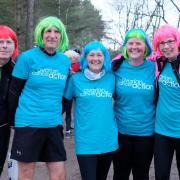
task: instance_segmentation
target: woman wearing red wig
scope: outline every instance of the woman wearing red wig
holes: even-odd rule
[[[10,121],[8,115],[8,98],[7,98],[11,76],[13,64],[12,60],[13,62],[18,54],[18,42],[17,37],[15,33],[12,29],[7,26],[3,25],[0,25],[0,177],[2,172],[7,153],[9,141],[10,133]]]
[[[176,152],[177,168],[180,176],[180,77],[179,73],[180,67],[179,69],[180,57],[180,34],[176,28],[167,24],[160,27],[155,33],[153,41],[153,45],[155,50],[158,57],[157,61],[161,69],[161,73],[159,74],[158,81],[159,97],[158,97],[156,114],[155,129],[155,172],[156,180],[169,180],[170,176],[170,172],[172,160],[174,152]]]

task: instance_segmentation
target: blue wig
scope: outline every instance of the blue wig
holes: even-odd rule
[[[93,41],[89,42],[89,43],[85,45],[82,55],[80,59],[81,69],[83,70],[87,68],[88,66],[88,62],[86,58],[89,53],[94,50],[101,50],[104,56],[104,61],[103,68],[105,71],[106,72],[111,71],[111,62],[109,53],[107,49],[103,44],[98,41]]]

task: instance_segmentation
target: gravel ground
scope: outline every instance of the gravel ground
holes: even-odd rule
[[[81,180],[80,175],[79,168],[78,166],[76,157],[74,153],[74,144],[73,137],[69,138],[70,139],[65,138],[65,144],[67,152],[66,170],[67,172],[67,180]],[[37,163],[35,175],[34,180],[48,180],[48,172],[46,167],[44,163]],[[171,172],[171,176],[170,180],[179,180],[175,159],[173,159],[173,162]],[[1,180],[8,180],[7,171],[7,161],[4,170],[2,174]],[[154,171],[153,162],[152,162],[150,170],[150,180],[155,180],[154,175]],[[111,165],[107,180],[112,180],[113,169]],[[130,177],[130,180],[132,180],[132,177]]]

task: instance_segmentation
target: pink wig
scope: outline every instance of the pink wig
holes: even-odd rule
[[[157,56],[162,57],[160,56],[164,56],[163,55],[160,49],[159,48],[159,44],[163,41],[164,41],[168,38],[174,38],[176,40],[177,44],[177,45],[179,48],[180,51],[180,33],[177,28],[174,27],[168,24],[164,24],[166,25],[162,25],[159,29],[156,30],[153,40],[153,47],[156,52]]]
[[[5,39],[11,38],[13,41],[15,45],[15,48],[11,58],[13,59],[11,60],[15,60],[15,59],[19,53],[19,46],[16,34],[11,28],[5,25],[0,25],[0,38]]]

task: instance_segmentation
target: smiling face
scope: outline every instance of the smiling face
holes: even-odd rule
[[[14,51],[15,47],[14,41],[10,38],[6,39],[2,38],[0,38],[0,65],[2,66],[6,64],[6,62],[7,64],[12,55]]]
[[[57,48],[60,41],[61,35],[59,31],[58,32],[57,28],[53,27],[49,29],[43,33],[43,36],[44,48],[47,52],[51,54],[55,52]]]
[[[145,44],[143,40],[136,38],[132,38],[128,40],[126,45],[127,51],[128,57],[129,55],[129,60],[136,61],[143,61],[144,59],[145,48]]]
[[[177,56],[179,52],[178,47],[176,40],[172,37],[168,38],[163,41],[159,43],[159,48],[162,54],[171,61],[173,61],[177,59]]]
[[[93,50],[91,51],[87,54],[87,58],[86,56],[88,62],[88,66],[91,71],[95,73],[99,73],[101,71],[104,61],[104,56],[101,50]]]

